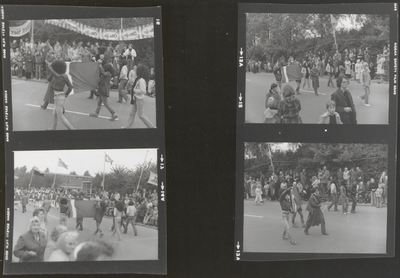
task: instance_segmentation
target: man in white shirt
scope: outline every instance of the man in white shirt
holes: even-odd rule
[[[126,49],[122,56],[127,60],[128,73],[132,70],[134,63],[134,58],[137,57],[136,51],[133,49],[133,45],[131,44],[129,44],[128,49]]]
[[[337,206],[338,200],[337,196],[337,192],[336,185],[332,182],[331,181],[330,188],[330,193],[332,201],[330,205],[328,207],[328,212],[333,205],[334,205],[334,211],[338,211]]]

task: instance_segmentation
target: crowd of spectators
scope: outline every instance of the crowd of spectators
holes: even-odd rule
[[[247,70],[250,72],[256,73],[264,71],[267,72],[272,72],[276,69],[284,65],[297,64],[302,67],[305,66],[310,70],[314,64],[318,70],[320,77],[332,74],[336,78],[340,75],[341,69],[348,78],[360,81],[360,74],[363,68],[362,64],[367,63],[371,72],[371,77],[374,79],[379,77],[381,82],[386,79],[389,72],[390,51],[389,45],[384,47],[381,52],[375,55],[372,55],[368,47],[361,48],[345,49],[341,52],[337,51],[330,53],[326,51],[310,51],[301,54],[302,58],[295,58],[291,56],[287,58],[283,56],[274,62],[270,61],[264,63],[255,59],[250,59],[247,65]]]
[[[359,203],[368,203],[374,206],[378,206],[375,192],[378,188],[382,187],[382,204],[387,204],[387,175],[386,171],[376,178],[366,178],[363,172],[359,167],[341,168],[334,172],[328,170],[326,166],[315,172],[307,171],[304,168],[301,172],[290,170],[285,171],[283,170],[279,171],[278,174],[272,173],[269,176],[262,173],[256,176],[246,176],[244,184],[244,199],[256,198],[256,189],[261,188],[262,200],[275,201],[279,200],[279,192],[283,185],[288,187],[297,186],[298,191],[303,200],[307,201],[311,194],[312,188],[318,188],[325,201],[332,201],[332,191],[336,194],[338,199],[340,199],[340,195],[344,193],[346,198],[350,199],[354,204]],[[345,192],[341,192],[340,188],[343,184],[345,188]]]
[[[99,227],[103,216],[113,217],[113,224],[110,230],[119,232],[123,226],[126,234],[128,229],[128,224],[132,224],[136,236],[138,235],[135,225],[137,223],[158,227],[158,196],[156,190],[152,191],[141,190],[124,196],[117,192],[101,191],[90,194],[81,191],[66,189],[40,188],[30,187],[26,189],[16,188],[14,199],[14,209],[18,212],[18,206],[22,205],[22,213],[26,213],[28,205],[34,207],[33,217],[30,221],[28,231],[19,237],[12,253],[23,262],[70,261],[112,260],[116,250],[109,242],[102,239],[104,235]],[[79,231],[83,230],[83,218],[76,217],[76,230],[67,230],[67,219],[71,217],[70,204],[71,199],[80,200],[94,200],[96,204],[96,214],[95,218],[97,226],[94,236],[100,230],[100,238],[95,237],[83,242],[78,242]],[[48,227],[48,213],[52,210],[59,210],[60,216],[60,224],[53,227]],[[117,209],[121,212],[122,220],[116,214]],[[99,210],[101,215],[98,219]],[[17,217],[13,221],[18,221]]]
[[[57,41],[51,44],[49,39],[45,41],[39,40],[33,43],[26,39],[14,40],[10,43],[10,51],[11,69],[12,75],[29,80],[33,78],[38,80],[45,79],[49,76],[47,64],[59,59],[68,62],[78,62],[97,61],[101,60],[103,64],[111,64],[115,70],[113,81],[114,83],[113,88],[118,88],[120,71],[124,63],[127,67],[127,75],[133,78],[135,74],[133,71],[137,54],[132,44],[123,44],[123,46],[118,42],[109,42],[87,41],[67,41],[61,42]],[[149,95],[154,97],[155,91],[155,72],[153,67],[151,67]]]

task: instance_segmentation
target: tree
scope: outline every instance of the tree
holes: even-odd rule
[[[363,170],[365,179],[378,178],[381,172],[387,170],[388,145],[382,144],[329,144],[323,143],[293,144],[288,146],[284,149],[280,148],[283,144],[247,142],[245,145],[245,174],[255,177],[261,172],[269,176],[271,172],[268,154],[265,150],[268,144],[272,147],[272,159],[276,172],[281,170],[285,172],[289,170],[299,172],[303,169],[306,169],[309,175],[317,175],[317,170],[325,165],[329,171],[335,172],[340,168],[349,167],[359,167]]]
[[[299,60],[303,59],[305,53],[311,51],[315,53],[327,51],[331,52],[334,41],[333,32],[333,27],[330,20],[330,14],[287,14],[249,13],[246,18],[246,43],[247,59],[264,61],[266,60],[274,62],[283,55],[287,59],[291,56]],[[334,16],[340,24],[336,29],[336,36],[340,53],[346,48],[361,48],[369,47],[370,53],[375,55],[382,50],[383,46],[389,42],[389,36],[390,32],[389,23],[390,19],[388,15],[343,14]]]
[[[87,169],[84,173],[84,176],[91,176],[88,170]]]
[[[68,174],[72,175],[76,175],[78,174],[74,171],[73,171]]]

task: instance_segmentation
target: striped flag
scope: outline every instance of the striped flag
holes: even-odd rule
[[[107,162],[111,164],[112,166],[113,161],[106,153],[105,156],[105,162]]]
[[[71,213],[71,217],[75,218],[79,217],[83,217],[87,218],[90,217],[94,217],[96,213],[96,201],[94,200],[79,200],[71,199],[69,203],[69,209]]]
[[[295,212],[300,208],[301,204],[301,197],[298,191],[298,189],[296,185],[295,184],[292,188],[292,198],[293,202],[292,203],[293,207],[293,211]]]
[[[68,169],[68,167],[59,157],[58,161],[59,159],[58,164],[58,166],[62,167],[66,169]]]
[[[32,170],[33,170],[33,174],[44,177],[44,172],[40,171],[35,165]]]
[[[282,76],[282,81],[283,83],[287,83],[291,81],[301,80],[302,78],[302,76],[300,68],[298,65],[287,65],[289,66],[284,66],[281,68]]]

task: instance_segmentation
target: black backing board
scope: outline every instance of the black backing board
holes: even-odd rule
[[[236,122],[238,3],[267,2],[265,1],[239,1],[217,0],[213,1],[179,0],[164,1],[160,0],[112,1],[60,1],[56,4],[63,5],[124,6],[162,6],[163,30],[164,82],[165,108],[166,150],[169,156],[167,176],[169,187],[167,210],[168,262],[167,277],[306,277],[320,275],[327,277],[398,277],[400,273],[400,257],[371,259],[348,259],[304,261],[258,262],[235,262],[232,255],[234,251],[235,218]],[[19,0],[17,4],[54,5],[54,1]],[[116,275],[118,277],[163,277],[152,275],[126,275]],[[353,1],[364,7],[372,1]],[[279,3],[297,4],[297,1],[279,1]],[[1,1],[1,4],[16,4],[15,1]],[[399,216],[396,215],[396,230],[399,230]],[[4,189],[1,185],[1,201],[4,201]],[[0,208],[0,215],[5,215],[3,204]],[[29,277],[51,277],[48,275],[33,275]],[[0,136],[0,143],[4,145],[4,136]],[[98,275],[80,275],[84,277],[97,277]],[[338,1],[325,1],[324,3],[341,3]],[[318,1],[307,1],[311,4],[322,3]],[[0,154],[3,159],[5,150],[1,149]],[[3,250],[3,241],[0,241],[0,250]],[[0,229],[0,237],[3,238],[3,229]],[[393,244],[399,249],[399,244],[395,241]],[[0,127],[4,126],[4,121],[0,121]],[[0,174],[4,181],[4,172]],[[400,197],[396,191],[396,200]]]

